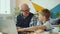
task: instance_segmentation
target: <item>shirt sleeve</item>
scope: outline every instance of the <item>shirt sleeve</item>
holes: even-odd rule
[[[44,24],[42,24],[48,28],[46,28],[47,30],[52,29],[52,26],[50,22],[48,21]]]
[[[33,26],[37,25],[37,17],[35,16],[33,16],[29,25],[29,26]]]
[[[16,22],[16,26],[19,26],[19,17],[17,15]]]
[[[37,23],[37,25],[40,26],[43,24],[41,22],[38,18]]]

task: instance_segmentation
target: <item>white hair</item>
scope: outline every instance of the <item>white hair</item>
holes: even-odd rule
[[[20,11],[21,7],[23,4],[28,5],[27,3],[23,3],[19,5],[19,9]]]

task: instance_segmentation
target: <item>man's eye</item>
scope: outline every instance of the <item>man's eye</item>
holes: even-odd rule
[[[25,10],[28,11],[30,10]]]
[[[23,11],[25,10],[20,10]]]
[[[20,10],[23,11],[25,10]]]

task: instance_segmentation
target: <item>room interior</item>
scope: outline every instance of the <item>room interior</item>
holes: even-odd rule
[[[59,21],[59,24],[60,24],[60,0],[46,0],[44,1],[44,0],[0,0],[0,3],[1,5],[0,5],[0,32],[5,33],[5,34],[17,34],[17,30],[16,30],[16,17],[19,12],[20,5],[24,3],[27,3],[31,9],[30,12],[32,12],[33,13],[36,14],[36,13],[39,13],[39,10],[45,9],[44,8],[46,8],[49,9],[53,14],[51,16],[53,19],[51,21],[54,22],[54,25],[58,25],[56,24],[57,21]],[[38,9],[38,7],[40,8]],[[39,2],[39,1],[41,1]],[[44,4],[44,3],[46,3]],[[57,13],[57,12],[59,12]],[[57,30],[59,30],[57,29]],[[40,4],[41,3],[41,4]],[[49,3],[49,4],[48,3]],[[47,4],[48,4],[48,5]],[[51,6],[52,5],[52,6]],[[55,9],[56,8],[56,9]],[[55,12],[54,12],[55,11]],[[58,13],[59,13],[59,14]],[[56,14],[56,15],[55,15]],[[54,15],[55,15],[55,16]],[[56,22],[55,22],[56,21]],[[52,23],[53,24],[53,23]],[[12,26],[13,25],[13,26]],[[60,32],[59,33],[60,33]]]

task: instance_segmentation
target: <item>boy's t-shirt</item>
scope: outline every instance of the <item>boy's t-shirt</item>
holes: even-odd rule
[[[46,26],[47,27],[46,30],[51,30],[52,28],[52,24],[51,26],[50,20],[48,20],[43,24],[41,23],[43,22],[39,21],[38,20],[37,25],[40,26],[42,25]]]

